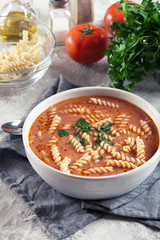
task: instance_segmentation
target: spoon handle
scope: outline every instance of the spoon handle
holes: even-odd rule
[[[7,133],[14,135],[22,135],[22,132],[24,121],[19,120],[15,120],[15,121],[4,123],[1,127],[2,130]]]

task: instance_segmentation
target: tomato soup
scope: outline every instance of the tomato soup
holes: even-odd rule
[[[84,176],[105,176],[123,173],[139,167],[151,158],[156,151],[159,145],[159,136],[158,131],[153,121],[143,110],[128,102],[117,98],[104,96],[82,96],[84,97],[71,98],[53,105],[47,109],[41,114],[37,118],[32,125],[29,134],[29,143],[32,150],[39,159],[50,166],[65,173]]]

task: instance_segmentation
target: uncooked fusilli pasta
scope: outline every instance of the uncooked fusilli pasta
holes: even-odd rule
[[[0,54],[0,71],[1,73],[12,72],[21,70],[26,69],[35,65],[41,61],[41,59],[40,55],[42,50],[41,47],[40,43],[34,44],[36,45],[31,46],[28,39],[28,33],[27,31],[23,31],[23,38],[17,44],[17,45],[9,49],[9,51],[3,50]],[[9,80],[8,79],[7,75],[5,79],[5,75],[2,75],[0,80]],[[17,73],[17,76],[21,75],[19,74],[21,73]]]

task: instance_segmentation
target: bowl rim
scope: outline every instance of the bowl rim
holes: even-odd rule
[[[125,94],[129,94],[131,96],[140,100],[144,103],[148,104],[154,113],[159,119],[160,121],[160,115],[158,111],[147,101],[141,97],[133,93],[129,92],[119,89],[107,87],[91,86],[93,87],[83,87],[72,89],[57,93],[43,100],[34,107],[30,112],[25,120],[23,127],[22,133],[22,137],[24,146],[29,152],[33,157],[35,159],[32,161],[37,161],[37,163],[39,163],[43,165],[47,168],[54,172],[54,171],[67,177],[69,177],[83,180],[90,180],[94,181],[96,180],[100,181],[101,180],[114,179],[125,176],[130,175],[130,176],[135,174],[139,172],[141,172],[142,168],[147,168],[147,166],[151,164],[154,159],[160,155],[160,129],[158,129],[157,125],[154,121],[151,116],[150,116],[152,120],[156,126],[159,134],[159,145],[156,151],[152,157],[143,164],[134,169],[129,170],[129,171],[118,174],[111,175],[107,176],[98,176],[94,177],[90,176],[84,176],[65,173],[48,165],[38,158],[35,154],[31,149],[29,145],[28,136],[29,131],[31,126],[34,123],[28,123],[29,119],[32,115],[34,116],[34,120],[45,110],[41,111],[41,113],[35,114],[35,112],[39,109],[48,101],[48,102],[53,98],[58,95],[60,100],[61,94],[62,96],[66,93],[79,92],[79,91],[83,92],[84,90],[86,91],[96,89],[99,91],[101,89],[111,91],[120,92]],[[48,103],[46,109],[53,105],[61,101],[61,100],[57,101],[56,102],[56,103]],[[133,103],[129,101],[128,102],[138,107],[144,111],[145,112],[142,108]],[[115,97],[126,101],[128,101],[124,99],[119,97]],[[82,93],[81,97],[82,96],[88,96],[86,95]],[[30,127],[27,127],[27,123],[28,125]],[[70,98],[66,98],[66,100],[68,99]],[[92,94],[95,95],[97,94]]]
[[[10,16],[10,18],[14,18],[25,19],[28,21],[31,20],[29,21],[35,22],[46,29],[49,33],[50,32],[53,39],[53,47],[49,54],[44,59],[38,63],[31,67],[16,71],[8,72],[0,72],[0,76],[3,75],[13,75],[18,73],[22,73],[29,70],[34,70],[31,72],[34,72],[36,68],[42,65],[50,59],[50,58],[53,54],[56,48],[56,38],[52,30],[45,24],[40,22],[39,20],[29,19],[25,17],[17,16]],[[21,79],[17,79],[15,80],[5,80],[1,81],[0,79],[0,83],[6,83],[18,81]],[[8,17],[6,16],[0,16],[0,20],[2,18]]]

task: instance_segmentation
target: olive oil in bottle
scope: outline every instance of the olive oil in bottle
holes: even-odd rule
[[[3,16],[4,17],[0,17],[0,31],[1,39],[4,41],[19,41],[19,40],[22,36],[22,34],[23,30],[27,30],[30,34],[34,34],[36,30],[36,15],[34,11],[31,7],[31,1],[29,0],[11,0],[10,3],[4,6],[1,11],[1,16]]]

